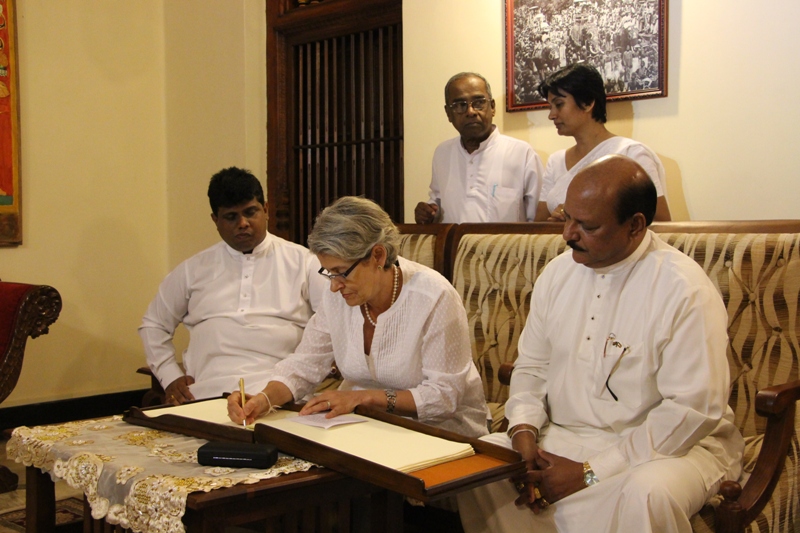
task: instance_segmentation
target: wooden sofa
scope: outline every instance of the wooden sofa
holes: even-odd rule
[[[27,340],[48,333],[50,325],[58,319],[62,304],[61,297],[57,290],[49,286],[7,282],[0,281],[0,404],[8,397],[15,387],[21,372]],[[17,489],[18,478],[7,467],[0,465],[0,493]]]
[[[697,261],[720,291],[729,313],[729,360],[732,382],[730,401],[739,427],[746,440],[745,467],[741,483],[727,482],[721,490],[722,496],[691,520],[696,532],[782,532],[800,529],[800,501],[798,497],[798,422],[795,418],[795,402],[800,396],[800,320],[798,305],[800,290],[800,221],[748,221],[744,222],[695,222],[654,224],[651,229],[663,239]],[[561,224],[462,224],[443,228],[431,225],[412,233],[401,227],[405,235],[402,255],[430,266],[445,264],[441,270],[463,297],[470,327],[474,359],[484,383],[487,400],[493,408],[496,428],[503,426],[503,404],[508,396],[508,375],[516,357],[518,338],[525,324],[533,285],[546,264],[565,249]],[[413,250],[426,252],[415,257]]]

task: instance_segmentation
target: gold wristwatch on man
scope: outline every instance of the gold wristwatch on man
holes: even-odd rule
[[[600,481],[599,479],[592,469],[588,461],[585,461],[583,464],[584,482],[586,487],[588,487],[596,484]]]

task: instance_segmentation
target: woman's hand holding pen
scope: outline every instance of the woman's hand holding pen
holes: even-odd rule
[[[227,406],[229,418],[236,424],[242,424],[243,422],[247,425],[252,424],[261,413],[267,411],[268,407],[268,403],[266,397],[261,393],[254,395],[245,394],[245,404],[242,408],[241,393],[238,391],[234,391],[228,397],[228,401]]]
[[[288,387],[281,382],[271,381],[264,390],[254,395],[245,394],[245,404],[243,408],[241,403],[242,394],[238,391],[232,392],[228,397],[228,414],[230,419],[237,424],[241,424],[244,420],[247,425],[254,423],[257,418],[275,408],[293,400],[292,394]]]

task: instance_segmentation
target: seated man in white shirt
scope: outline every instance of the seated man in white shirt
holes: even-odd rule
[[[271,367],[293,352],[300,340],[305,326],[327,287],[317,272],[320,267],[318,260],[306,248],[269,234],[267,230],[267,207],[260,181],[248,171],[232,167],[220,171],[211,178],[208,190],[213,219],[222,241],[183,262],[164,279],[139,328],[149,366],[164,388],[168,403],[180,404],[191,400],[218,396],[237,388],[239,378],[245,378],[246,390],[255,393],[262,390],[271,377]],[[183,370],[176,360],[173,336],[178,323],[183,323],[190,334],[189,346],[183,354]]]
[[[518,222],[533,221],[539,198],[543,168],[540,158],[528,143],[499,133],[493,123],[495,104],[488,81],[480,74],[463,72],[453,76],[445,86],[445,111],[448,118],[460,135],[442,143],[436,148],[433,158],[432,178],[428,202],[420,202],[415,209],[415,221],[420,224],[435,222],[453,223],[476,222]]]
[[[656,187],[636,161],[617,154],[600,158],[577,174],[566,192],[564,238],[571,249],[548,264],[534,285],[528,318],[521,336],[506,409],[510,432],[488,435],[485,439],[517,450],[527,462],[528,472],[511,482],[505,480],[458,496],[461,516],[466,533],[531,531],[598,532],[690,532],[690,518],[716,493],[722,481],[739,479],[744,443],[727,402],[730,380],[727,355],[727,313],[722,299],[709,278],[693,260],[667,244],[647,229],[656,212]]]

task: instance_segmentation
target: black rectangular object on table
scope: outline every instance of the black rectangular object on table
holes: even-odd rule
[[[261,443],[229,442],[211,441],[201,446],[198,450],[198,463],[205,466],[219,466],[241,468],[255,468],[262,469],[269,468],[276,463],[278,456],[278,449],[271,444]]]

